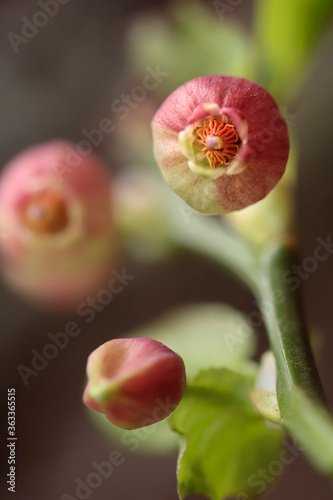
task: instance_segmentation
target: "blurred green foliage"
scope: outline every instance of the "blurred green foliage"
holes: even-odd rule
[[[161,70],[169,72],[169,76],[163,81],[163,86],[157,88],[157,92],[170,92],[190,79],[207,74],[221,74],[252,78],[254,74],[255,52],[250,38],[241,25],[231,18],[228,22],[222,22],[213,9],[209,10],[200,3],[194,1],[177,3],[172,6],[169,19],[165,17],[162,13],[143,17],[136,21],[132,26],[128,36],[128,55],[131,65],[142,80],[147,65],[154,67],[160,64]]]
[[[304,79],[311,67],[318,43],[332,20],[333,10],[333,0],[257,0],[255,11],[255,31],[257,36],[259,56],[261,65],[260,70],[263,79],[262,84],[268,88],[273,94],[282,99],[290,99],[295,97]]]

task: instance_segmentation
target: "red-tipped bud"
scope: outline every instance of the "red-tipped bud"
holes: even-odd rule
[[[153,424],[168,417],[178,405],[182,397],[185,386],[185,368],[182,358],[163,344],[155,340],[143,337],[139,338],[115,339],[107,342],[91,353],[88,359],[87,368],[88,384],[84,392],[83,401],[90,408],[104,414],[109,421],[123,429],[135,429]]]
[[[259,85],[243,78],[216,75],[196,78],[176,89],[163,103],[153,118],[152,125],[155,156],[164,178],[171,188],[176,193],[195,209],[206,214],[223,214],[246,207],[264,198],[280,179],[285,169],[289,150],[289,143],[286,124],[280,113],[272,96]]]
[[[67,310],[75,309],[80,301],[99,289],[110,269],[110,259],[113,243],[113,228],[111,208],[110,179],[107,170],[99,159],[93,155],[80,156],[75,146],[64,141],[57,141],[30,148],[19,155],[8,164],[0,178],[0,231],[2,236],[0,250],[3,260],[2,270],[10,285],[18,291],[33,300],[52,308]]]

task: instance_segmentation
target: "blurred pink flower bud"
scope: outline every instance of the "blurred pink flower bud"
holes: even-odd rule
[[[57,309],[69,310],[75,308],[79,302],[102,285],[110,269],[110,263],[113,227],[111,213],[110,179],[106,169],[100,160],[92,155],[87,156],[79,155],[75,146],[63,141],[58,141],[32,147],[19,155],[7,165],[0,178],[0,231],[2,235],[0,250],[2,257],[2,270],[8,282],[15,290],[45,306]]]
[[[135,429],[153,424],[168,417],[178,405],[182,397],[185,386],[185,368],[182,358],[163,344],[155,340],[143,337],[139,338],[115,339],[107,342],[91,353],[88,359],[87,368],[88,384],[84,393],[83,400],[88,407],[104,414],[109,421],[121,428],[128,429]]]
[[[176,89],[164,102],[154,116],[152,123],[155,156],[164,178],[171,188],[176,193],[195,209],[206,214],[222,214],[243,208],[264,198],[280,179],[285,169],[289,151],[289,142],[285,120],[281,116],[273,98],[264,88],[246,79],[217,75],[196,78]]]

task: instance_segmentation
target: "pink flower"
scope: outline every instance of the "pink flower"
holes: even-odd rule
[[[171,188],[176,193],[195,209],[206,214],[222,214],[243,208],[264,198],[280,179],[285,169],[289,151],[289,143],[286,124],[280,113],[272,96],[259,85],[243,78],[216,75],[195,78],[177,89],[166,99],[154,116],[152,123],[155,156],[164,178]]]
[[[63,141],[58,141],[32,147],[20,154],[7,165],[0,178],[0,230],[2,234],[0,249],[3,273],[8,282],[15,290],[45,306],[57,309],[72,309],[91,292],[98,290],[110,270],[110,261],[113,243],[113,231],[110,190],[110,177],[102,162],[93,155],[83,157],[79,155],[75,146]]]
[[[128,429],[134,429],[150,425],[168,417],[177,406],[181,400],[185,386],[185,368],[182,358],[163,344],[155,340],[143,337],[139,338],[114,339],[102,345],[89,356],[87,366],[88,384],[84,392],[83,401],[91,409],[103,413],[109,421],[121,428]]]

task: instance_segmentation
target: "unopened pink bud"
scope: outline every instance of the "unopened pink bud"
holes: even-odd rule
[[[284,173],[289,151],[289,142],[286,124],[272,96],[259,85],[244,78],[214,75],[196,78],[186,83],[174,91],[164,102],[154,116],[152,123],[155,156],[164,178],[174,192],[182,198],[192,207],[202,213],[209,214],[223,214],[246,207],[264,198],[276,184]]]
[[[184,363],[181,357],[163,344],[155,340],[143,337],[139,338],[115,339],[107,342],[91,353],[88,359],[87,368],[88,384],[84,392],[83,401],[90,408],[104,414],[109,421],[121,428],[128,429],[135,429],[153,424],[166,418],[172,413],[179,403],[183,394],[186,380]]]
[[[0,220],[2,267],[3,274],[12,287],[27,297],[45,306],[57,309],[70,310],[77,307],[79,302],[98,289],[104,282],[110,269],[110,258],[112,254],[113,232],[110,189],[110,178],[106,169],[101,161],[93,155],[82,156],[74,145],[62,140],[36,146],[25,151],[10,162],[0,176]]]

